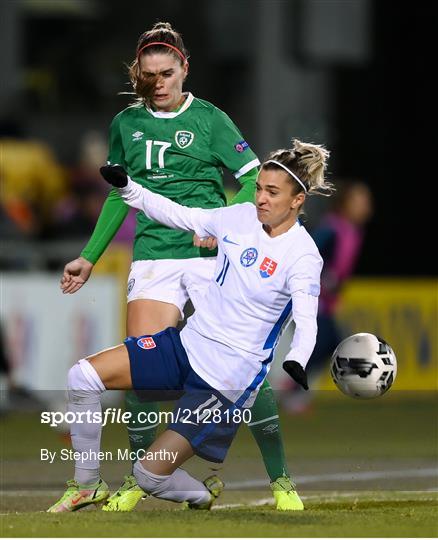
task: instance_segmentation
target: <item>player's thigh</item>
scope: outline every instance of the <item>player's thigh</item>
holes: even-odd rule
[[[131,389],[132,387],[130,362],[128,352],[124,344],[108,349],[86,358],[96,371],[103,383],[106,389]]]
[[[157,438],[147,450],[148,453],[152,452],[160,458],[155,460],[146,459],[151,455],[145,457],[142,461],[144,468],[150,472],[160,475],[170,475],[187,460],[194,455],[191,445],[187,439],[175,431],[167,429]]]
[[[151,335],[161,331],[166,328],[171,327],[176,327],[180,317],[180,311],[178,307],[173,304],[154,300],[140,299],[142,300],[134,300],[129,302],[127,308],[127,336],[134,336]]]
[[[170,326],[176,327],[179,321],[184,318],[183,309],[189,297],[182,279],[187,266],[187,259],[166,259],[152,261],[134,261],[132,265],[128,280],[128,289],[127,334],[133,336],[157,333]]]

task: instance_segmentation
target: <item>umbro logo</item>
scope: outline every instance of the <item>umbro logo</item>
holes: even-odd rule
[[[223,241],[226,243],[229,243],[235,245],[239,245],[239,244],[229,239],[228,240],[228,235],[226,235],[223,237]]]
[[[132,134],[132,139],[133,141],[137,141],[141,140],[144,133],[140,131],[136,131],[136,132]]]
[[[274,423],[272,423],[263,428],[262,431],[266,434],[271,434],[278,431],[278,424]]]

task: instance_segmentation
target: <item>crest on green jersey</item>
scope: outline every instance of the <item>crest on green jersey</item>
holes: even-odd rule
[[[189,131],[182,130],[184,131],[177,131],[175,134],[175,140],[178,146],[183,149],[186,148],[191,145],[194,139],[194,133],[193,133]]]

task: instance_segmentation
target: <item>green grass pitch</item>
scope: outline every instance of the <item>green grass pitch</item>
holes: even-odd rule
[[[247,427],[242,427],[219,474],[225,480],[226,489],[211,512],[186,511],[178,505],[147,497],[131,514],[107,514],[93,507],[72,514],[52,515],[44,511],[61,494],[65,480],[72,476],[72,463],[56,462],[52,465],[40,462],[39,449],[43,446],[55,450],[66,446],[57,432],[40,424],[37,413],[11,413],[1,419],[1,469],[0,529],[2,537],[261,537],[436,537],[438,533],[438,470],[437,395],[391,392],[379,399],[366,402],[357,401],[335,394],[321,394],[316,400],[313,413],[305,416],[281,415],[289,466],[305,503],[305,512],[292,513],[276,511],[258,450]],[[129,472],[129,463],[108,462],[102,465],[102,476],[115,488],[123,475]],[[124,448],[125,436],[121,426],[112,426],[104,431],[103,449]],[[186,468],[200,478],[211,473],[212,465],[196,458]]]

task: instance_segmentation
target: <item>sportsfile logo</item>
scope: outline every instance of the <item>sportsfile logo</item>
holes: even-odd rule
[[[229,423],[252,422],[252,416],[251,409],[241,409],[237,407],[223,407],[222,401],[216,396],[212,394],[207,400],[200,398],[204,401],[193,409],[188,407],[183,408],[179,407],[172,411],[139,411],[134,417],[132,412],[113,407],[108,408],[103,411],[93,411],[89,410],[76,412],[72,411],[41,411],[40,420],[41,424],[46,424],[52,427],[80,424],[99,424],[103,427],[110,424],[122,424],[128,426],[132,431],[132,425],[137,425],[141,428],[145,425],[172,424],[170,423],[189,424],[212,423],[217,424],[222,422]]]

